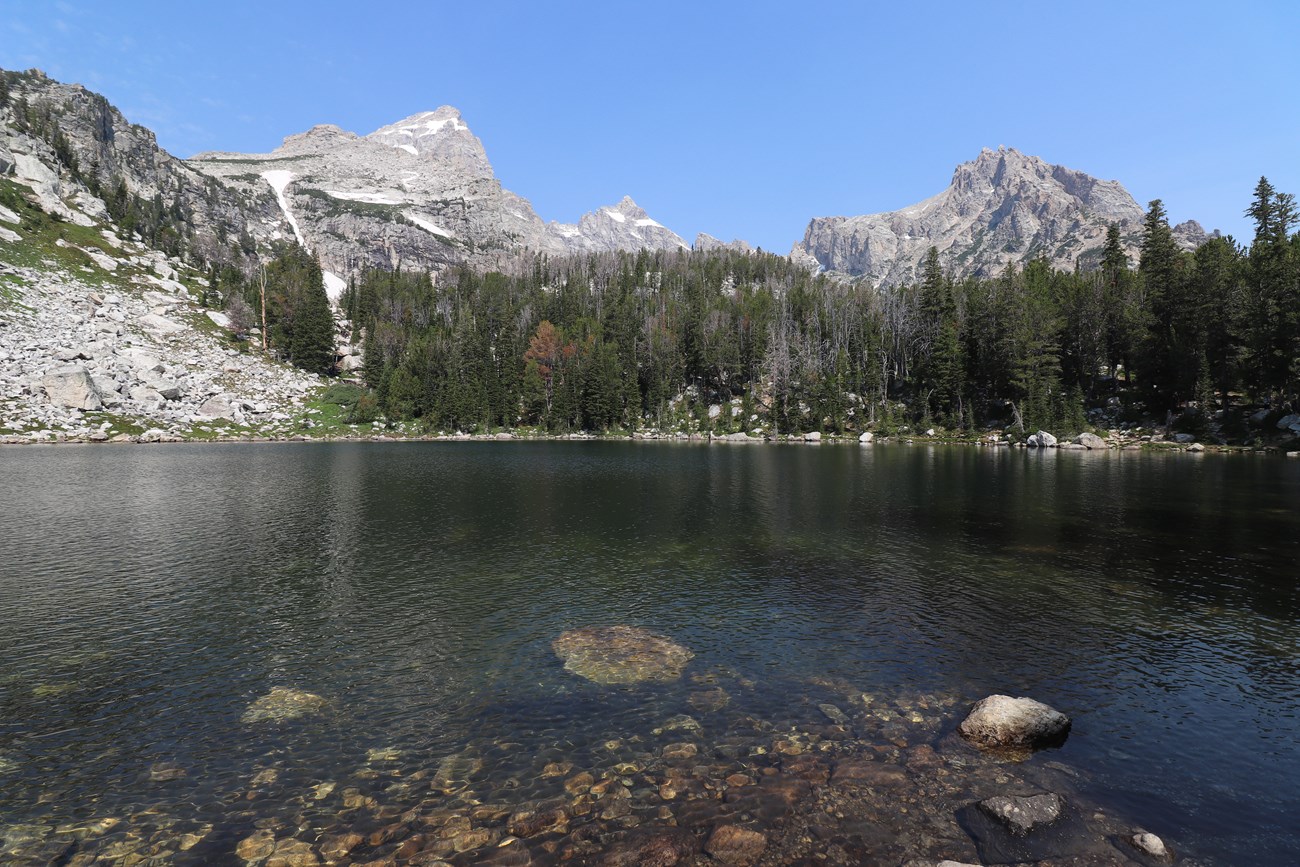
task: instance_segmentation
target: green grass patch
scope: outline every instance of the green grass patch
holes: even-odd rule
[[[87,427],[96,428],[107,422],[111,425],[107,432],[111,437],[119,434],[138,435],[143,433],[152,426],[147,421],[107,411],[92,411],[84,413],[84,419]]]

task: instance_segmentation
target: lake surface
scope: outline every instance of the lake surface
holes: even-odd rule
[[[359,831],[348,864],[428,849],[455,863],[586,863],[649,828],[679,825],[703,838],[723,818],[765,831],[776,858],[785,824],[803,823],[811,849],[894,859],[978,856],[950,814],[967,796],[1059,782],[1121,826],[1156,832],[1180,853],[1208,864],[1289,864],[1300,849],[1300,594],[1300,462],[1257,456],[1056,453],[928,446],[745,446],[591,442],[6,447],[0,463],[0,859],[156,855],[175,863],[245,863],[234,853],[241,840],[296,840],[321,852],[329,835]],[[566,670],[550,643],[569,628],[628,623],[669,637],[695,653],[680,678],[667,683],[601,686]],[[972,702],[991,693],[1034,696],[1073,718],[1069,741],[1021,763],[987,757],[952,736]],[[903,770],[895,795],[826,786],[825,773],[853,753]],[[297,720],[247,721],[249,706],[278,687],[306,691],[324,702]],[[527,834],[511,815],[541,804],[568,811],[556,831]],[[580,772],[611,778],[623,804],[564,788]],[[800,801],[833,790],[840,813],[810,826]],[[764,797],[785,778],[812,781],[784,801]]]

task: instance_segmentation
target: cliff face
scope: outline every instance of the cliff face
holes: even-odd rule
[[[1081,258],[1085,265],[1099,254],[1109,225],[1116,222],[1134,261],[1144,211],[1118,181],[1104,181],[1011,149],[984,150],[976,159],[958,166],[946,190],[917,204],[895,211],[859,216],[813,218],[792,255],[813,258],[824,269],[881,284],[895,284],[913,280],[929,247],[937,247],[943,265],[956,276],[991,276],[1013,263],[1019,265],[1043,255],[1059,268],[1072,268]],[[1200,226],[1191,221],[1178,227],[1175,234],[1188,248],[1207,236]]]
[[[231,258],[251,260],[253,249],[240,250],[237,241],[259,225],[279,218],[272,195],[249,195],[230,189],[159,147],[152,131],[131,123],[102,96],[76,84],[61,84],[37,72],[4,74],[9,82],[9,103],[0,110],[0,175],[8,175],[31,189],[43,211],[86,227],[109,217],[105,203],[124,193],[135,200],[129,208],[132,220],[164,226],[161,243],[198,261],[221,261]]]

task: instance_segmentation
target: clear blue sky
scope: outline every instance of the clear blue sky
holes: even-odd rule
[[[947,3],[476,2],[133,2],[129,0],[0,0],[0,67],[36,68],[102,92],[131,119],[155,130],[163,147],[182,157],[204,150],[269,151],[285,136],[325,122],[362,133],[419,111],[450,103],[461,109],[506,187],[532,200],[542,218],[568,220],[629,193],[656,218],[690,240],[700,230],[786,252],[812,216],[867,213],[905,206],[944,189],[956,164],[1000,143],[1125,185],[1141,203],[1160,196],[1175,221],[1191,218],[1246,239],[1244,210],[1261,173],[1281,190],[1300,194],[1300,2]]]

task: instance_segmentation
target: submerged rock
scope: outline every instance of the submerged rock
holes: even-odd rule
[[[699,849],[699,843],[694,835],[682,828],[667,827],[634,831],[627,839],[614,845],[606,854],[600,863],[606,867],[670,867],[691,859]]]
[[[720,825],[713,831],[704,847],[706,852],[719,863],[730,865],[752,865],[759,859],[767,845],[766,836],[760,832],[732,825]]]
[[[645,681],[664,683],[679,679],[685,666],[694,655],[691,651],[663,636],[638,627],[618,625],[605,627],[589,627],[566,631],[552,642],[553,651],[565,662],[565,669],[594,682],[605,685],[635,683]]]
[[[265,721],[279,722],[295,719],[320,711],[326,704],[326,700],[320,696],[297,689],[282,687],[275,687],[266,695],[259,698],[251,704],[242,717],[243,723],[255,723]]]
[[[994,694],[976,703],[969,714],[959,727],[960,735],[981,747],[1034,749],[1060,745],[1067,738],[1071,725],[1069,718],[1047,705],[1029,698]]]

